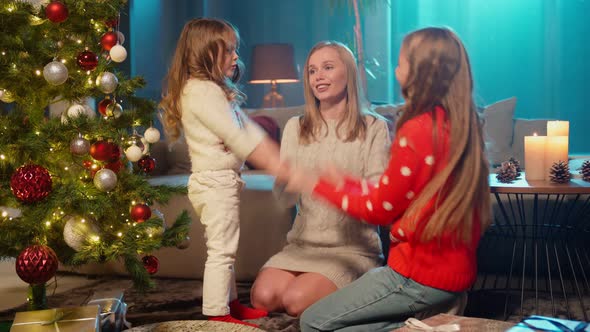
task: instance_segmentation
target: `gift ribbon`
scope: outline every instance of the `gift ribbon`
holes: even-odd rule
[[[405,325],[411,329],[422,331],[439,332],[449,332],[460,331],[460,326],[457,324],[447,324],[435,326],[431,326],[415,318],[409,318],[405,321]]]
[[[123,302],[118,298],[102,298],[100,299],[94,299],[88,302],[88,304],[97,303],[100,305],[103,302],[108,302],[115,301],[118,303],[117,310],[101,313],[101,317],[102,316],[106,317],[100,322],[104,324],[105,318],[109,320],[111,324],[116,324],[116,317],[113,315],[111,315],[120,309],[121,313],[122,325],[128,327],[126,328],[131,328],[131,324],[126,319],[127,303]],[[111,308],[113,307],[115,306],[111,306]]]
[[[18,323],[14,323],[13,326],[27,325],[31,325],[36,324],[43,326],[52,325],[53,323],[56,332],[60,332],[59,328],[58,323],[82,321],[86,321],[90,320],[94,321],[97,319],[94,317],[89,318],[69,319],[63,319],[68,315],[70,315],[74,311],[65,312],[57,312],[54,319],[48,321],[26,322]]]

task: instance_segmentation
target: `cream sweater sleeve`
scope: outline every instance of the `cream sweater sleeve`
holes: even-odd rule
[[[377,181],[385,170],[389,160],[389,151],[391,143],[391,138],[390,138],[386,122],[379,119],[374,119],[373,123],[369,122],[372,130],[368,131],[373,135],[366,137],[369,141],[368,149],[367,153],[364,177],[372,181]]]
[[[288,161],[291,167],[297,167],[296,162],[297,148],[299,144],[299,115],[288,120],[283,131],[280,149],[280,157],[281,161]],[[285,185],[275,185],[273,191],[274,195],[282,206],[289,207],[294,206],[299,198],[299,194],[284,192]]]
[[[190,99],[186,103],[191,106],[190,109],[203,125],[222,140],[225,145],[236,155],[241,159],[245,160],[266,135],[262,129],[251,121],[239,111],[235,112],[226,97],[222,89],[215,83],[208,81],[197,81],[194,85],[188,86],[186,97]],[[240,128],[239,122],[245,124]],[[185,130],[190,130],[190,128],[185,128]]]

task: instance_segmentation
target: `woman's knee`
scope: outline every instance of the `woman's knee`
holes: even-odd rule
[[[288,314],[295,317],[299,317],[303,312],[305,310],[312,304],[314,300],[310,295],[305,293],[303,290],[296,288],[290,288],[283,294],[282,299],[282,303],[285,310]]]
[[[275,288],[271,286],[255,283],[252,288],[250,297],[252,306],[259,309],[263,309],[269,311],[277,311],[280,307],[280,297]]]

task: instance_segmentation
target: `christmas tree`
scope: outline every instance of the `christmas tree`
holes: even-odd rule
[[[45,285],[55,274],[58,263],[75,266],[90,262],[123,261],[137,288],[146,289],[154,286],[149,274],[157,271],[157,258],[149,254],[162,246],[175,246],[185,240],[191,222],[186,211],[180,213],[169,227],[161,214],[149,207],[156,202],[166,202],[173,194],[186,192],[185,188],[149,185],[147,178],[157,162],[149,154],[149,145],[158,141],[161,133],[152,126],[157,103],[133,95],[146,82],[140,77],[128,78],[118,67],[126,58],[123,35],[118,29],[118,20],[127,0],[2,0],[0,6],[0,96],[3,112],[0,122],[0,258],[16,258],[16,272],[30,287],[31,293],[43,293]],[[68,104],[59,116],[50,116],[50,105]]]

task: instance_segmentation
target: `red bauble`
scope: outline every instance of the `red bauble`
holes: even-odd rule
[[[102,48],[106,51],[110,51],[111,48],[117,44],[117,40],[118,38],[117,33],[112,31],[107,31],[101,38],[100,42],[102,46]]]
[[[100,140],[91,145],[90,150],[89,149],[90,154],[95,160],[104,161],[109,160],[111,156],[111,150],[112,148],[110,143],[104,140]]]
[[[131,208],[130,213],[131,218],[135,221],[139,223],[143,222],[147,220],[151,217],[151,210],[149,206],[145,204],[141,203],[137,204],[136,204]]]
[[[113,162],[114,162],[120,159],[121,157],[121,148],[116,144],[111,142],[107,143],[110,145],[110,154],[108,160],[108,161]]]
[[[42,245],[33,245],[24,249],[17,258],[15,266],[17,275],[24,281],[30,284],[44,284],[54,276],[58,266],[58,258],[54,251],[49,247]]]
[[[82,52],[77,56],[77,63],[80,68],[84,70],[93,70],[97,67],[98,63],[98,56],[94,53],[88,50],[86,50]]]
[[[156,164],[156,160],[152,157],[148,156],[144,156],[140,159],[139,159],[137,163],[139,167],[143,172],[148,173],[152,172],[155,168]]]
[[[25,203],[31,203],[39,201],[48,196],[52,189],[52,180],[50,174],[44,167],[34,164],[30,164],[19,167],[11,176],[10,185],[11,189],[16,198]]]
[[[158,272],[159,266],[159,261],[155,256],[151,255],[147,255],[142,258],[143,265],[149,274],[154,274]]]
[[[46,17],[51,21],[55,23],[60,23],[64,21],[68,18],[68,10],[67,8],[62,2],[58,1],[54,1],[47,5],[45,9]]]
[[[117,173],[123,168],[123,164],[121,160],[120,159],[113,162],[106,164],[104,167],[111,170],[116,173]]]
[[[99,112],[104,116],[107,116],[107,107],[114,102],[109,96],[106,96],[103,100],[99,102],[98,107]]]

